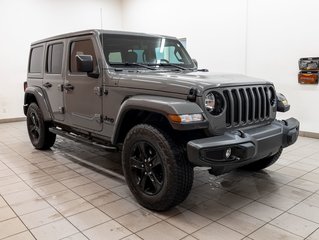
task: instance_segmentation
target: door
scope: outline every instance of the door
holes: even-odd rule
[[[88,73],[79,71],[78,68],[76,58],[77,55],[91,55],[93,59],[93,68],[95,73],[99,71],[98,61],[97,60],[98,56],[97,45],[94,38],[89,36],[85,37],[81,37],[70,39],[68,45],[68,68],[65,80],[64,88],[66,119],[66,123],[73,126],[83,128],[90,130],[98,131],[102,131],[102,97],[99,90],[102,88],[102,73],[97,76],[96,74],[88,76]]]
[[[64,56],[64,42],[59,41],[57,42],[51,42],[47,44],[46,53],[45,68],[45,72],[42,83],[43,89],[45,89],[45,92],[49,101],[48,102],[51,108],[52,114],[53,112],[53,117],[55,121],[64,121],[64,104],[62,88],[64,81],[64,75],[62,69],[64,65],[63,54]]]

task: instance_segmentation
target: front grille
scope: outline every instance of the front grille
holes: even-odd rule
[[[274,94],[274,89],[270,86],[253,86],[251,87],[232,88],[223,90],[223,94],[225,98],[226,104],[226,127],[231,127],[242,126],[247,124],[251,124],[264,121],[269,119],[271,112]]]

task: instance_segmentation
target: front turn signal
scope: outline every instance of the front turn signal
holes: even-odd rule
[[[171,122],[176,123],[181,123],[179,124],[187,123],[191,123],[200,122],[204,121],[204,118],[202,114],[180,114],[182,115],[174,114],[169,114],[168,117]]]

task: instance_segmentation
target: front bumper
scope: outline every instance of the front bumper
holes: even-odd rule
[[[289,118],[289,119],[281,121],[276,120],[267,125],[245,130],[238,130],[231,132],[227,132],[223,135],[195,140],[188,142],[187,147],[188,160],[196,166],[202,166],[211,167],[214,174],[218,175],[261,159],[273,155],[278,152],[280,148],[284,148],[292,144],[297,140],[299,132],[299,121],[293,118]],[[231,149],[231,154],[227,159],[226,154],[227,149]]]

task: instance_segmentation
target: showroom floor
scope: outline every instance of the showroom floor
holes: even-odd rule
[[[193,189],[188,198],[182,205],[167,212],[159,213],[149,211],[139,206],[132,197],[124,181],[119,162],[120,156],[102,151],[60,138],[59,137],[52,151],[37,151],[31,146],[26,131],[25,122],[0,124],[0,239],[16,240],[41,239],[72,239],[76,240],[89,239],[149,239],[153,240],[186,239],[221,239],[225,240],[248,239],[263,239],[267,240],[286,239],[319,239],[319,140],[300,137],[295,145],[287,149],[277,163],[265,171],[257,173],[238,171],[217,177],[212,176],[204,169],[195,169],[195,179]]]

